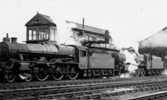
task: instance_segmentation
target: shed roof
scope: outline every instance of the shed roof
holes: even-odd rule
[[[165,56],[167,55],[167,29],[166,27],[162,29],[161,30],[154,34],[139,42],[139,52],[142,53],[147,53],[152,54],[158,56],[162,56],[160,57]]]
[[[78,23],[71,21],[65,21],[68,23],[72,23],[76,25],[77,26],[72,29],[74,30],[83,31],[83,30],[87,33],[94,34],[95,35],[104,36],[104,35],[107,30],[100,28],[95,27],[86,25],[85,24],[83,28],[83,24]]]
[[[37,13],[34,17],[29,20],[25,25],[28,26],[38,26],[43,25],[56,26],[56,25],[50,17],[50,16],[45,15],[40,13]]]

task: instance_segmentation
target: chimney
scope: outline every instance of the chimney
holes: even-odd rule
[[[3,42],[8,42],[9,44],[10,40],[8,33],[6,33],[6,37],[3,38]]]
[[[109,41],[111,38],[110,34],[109,36],[109,32],[110,31],[106,30],[104,36],[106,44],[107,43],[109,43]]]
[[[16,37],[12,37],[11,39],[11,43],[17,43],[17,38]]]

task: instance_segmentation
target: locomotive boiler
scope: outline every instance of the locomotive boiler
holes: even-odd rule
[[[32,54],[36,55],[34,54],[47,55],[51,54],[58,55],[69,55],[69,56],[73,54],[74,50],[74,48],[73,47],[60,45],[59,46],[55,44],[56,45],[52,44],[27,44],[13,43],[4,42],[0,43],[0,57],[1,57],[0,59],[6,59],[12,57],[17,57],[15,56],[19,57],[19,54]]]
[[[35,75],[37,79],[41,81],[46,80],[51,72],[54,79],[57,79],[58,76],[54,75],[54,74],[53,70],[58,67],[55,67],[55,63],[59,63],[75,62],[75,47],[71,46],[60,45],[54,44],[23,44],[15,42],[14,42],[5,41],[0,43],[0,58],[1,64],[0,62],[1,76],[3,80],[3,77],[6,81],[11,82],[12,82],[19,76],[27,81],[31,81],[33,76],[32,75],[32,74]],[[60,78],[59,76],[59,80],[62,76],[62,74]]]

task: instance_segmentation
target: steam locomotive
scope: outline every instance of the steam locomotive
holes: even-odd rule
[[[167,69],[167,65],[166,52],[167,48],[166,50],[166,43],[167,37],[166,32],[166,28],[163,28],[163,29],[156,33],[141,41],[140,41],[138,50],[140,54],[142,54],[144,59],[143,60],[142,64],[139,67],[140,71],[142,75],[158,75],[162,74],[163,71]]]
[[[142,54],[142,59],[143,59],[139,65],[137,70],[136,71],[136,75],[139,76],[156,76],[161,75],[164,70],[165,70],[166,66],[166,61],[165,61],[160,57],[150,54],[146,53],[148,54]]]
[[[37,43],[31,43],[25,44],[21,43],[17,43],[15,38],[10,39],[13,41],[9,41],[10,38],[7,36],[4,40],[4,41],[0,43],[0,76],[1,81],[12,82],[13,82],[19,79],[26,81],[30,81],[34,80],[43,81],[47,80],[48,78],[56,80],[60,80],[65,78],[72,79],[70,80],[75,79],[79,77],[92,77],[111,76],[118,75],[122,72],[124,71],[123,63],[124,57],[123,59],[123,55],[120,54],[118,50],[114,49],[98,47],[88,46],[65,45],[57,45],[59,44],[53,42],[51,43],[47,42]],[[94,43],[97,41],[91,41],[93,42],[88,42],[90,43]],[[84,43],[88,45],[87,41]],[[103,42],[107,42],[105,41],[102,41],[99,43]]]

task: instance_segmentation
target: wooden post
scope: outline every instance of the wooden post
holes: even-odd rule
[[[31,40],[33,40],[33,30],[31,28]]]
[[[29,28],[27,26],[26,33],[26,41],[30,40],[29,39]]]

